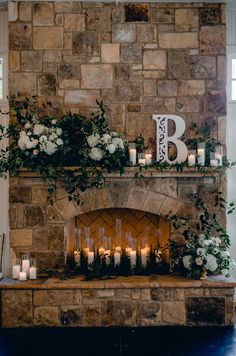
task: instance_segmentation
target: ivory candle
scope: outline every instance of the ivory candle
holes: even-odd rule
[[[85,256],[87,256],[89,251],[89,248],[84,248],[84,252]]]
[[[132,250],[130,252],[130,262],[131,268],[135,268],[136,264],[136,251]]]
[[[18,279],[19,277],[20,270],[21,266],[19,265],[13,265],[12,270],[12,278],[14,279]]]
[[[129,256],[132,249],[129,247],[127,247],[126,250],[126,254]]]
[[[30,260],[28,259],[23,259],[22,262],[22,272],[25,272],[27,277],[29,276]]]
[[[105,260],[107,265],[110,264],[110,257],[111,251],[109,250],[105,250],[104,252]]]
[[[121,254],[119,252],[115,252],[114,255],[114,264],[115,266],[119,266],[121,261]]]
[[[100,247],[98,251],[99,251],[99,256],[103,256],[105,252],[105,249],[102,247]]]
[[[144,158],[139,158],[138,163],[141,165],[145,165],[146,161],[145,162],[145,158],[143,159]]]
[[[88,259],[88,265],[92,264],[94,261],[94,252],[92,251],[88,251],[88,255],[87,253]]]
[[[145,156],[145,164],[151,164],[152,158],[152,154],[150,153],[146,153]]]
[[[37,271],[36,267],[32,266],[31,268],[30,266],[29,273],[29,279],[34,280],[32,279],[37,279]]]
[[[196,163],[196,156],[193,154],[189,154],[188,157],[188,166],[194,166]]]
[[[75,262],[79,267],[80,265],[80,259],[81,255],[80,257],[80,251],[74,251],[74,258]]]
[[[26,272],[19,272],[19,281],[23,281],[27,280],[27,277]]]
[[[148,267],[147,266],[148,253],[148,249],[147,248],[143,248],[142,250],[141,248],[141,263],[144,268]]]
[[[204,166],[205,164],[205,149],[201,148],[200,147],[197,151],[198,155],[198,164]]]
[[[136,161],[136,152],[137,154],[136,148],[130,148],[129,150],[129,154],[130,162],[131,162],[133,166],[135,166],[137,162]]]
[[[210,166],[213,167],[217,167],[218,163],[216,159],[211,159],[210,162]]]

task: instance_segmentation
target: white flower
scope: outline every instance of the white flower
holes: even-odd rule
[[[191,255],[187,255],[183,257],[183,264],[185,268],[190,270],[191,268],[191,266],[193,259]]]
[[[61,128],[57,128],[56,131],[56,133],[59,137],[62,133],[62,129]]]
[[[25,125],[25,129],[29,129],[31,126],[30,122],[27,122]]]
[[[214,248],[212,251],[213,254],[215,255],[219,253],[219,249],[218,248]]]
[[[53,133],[49,136],[49,140],[52,141],[58,138],[58,136],[54,133]]]
[[[33,155],[38,155],[39,151],[36,149],[34,150],[33,151]]]
[[[46,135],[42,135],[39,139],[40,142],[43,143],[41,142],[46,142],[47,140],[47,136]]]
[[[54,154],[57,150],[58,149],[56,144],[52,142],[48,141],[46,144],[46,147],[43,149],[45,153],[48,153],[46,154],[50,155]]]
[[[32,137],[31,141],[33,146],[31,147],[36,147],[38,145],[39,141],[37,139],[33,139]]]
[[[196,252],[198,256],[205,256],[206,251],[205,248],[197,248],[197,251]]]
[[[96,161],[100,161],[102,159],[103,155],[102,151],[98,148],[92,148],[89,154],[89,157],[94,160]]]
[[[98,134],[93,134],[89,136],[88,135],[87,141],[89,146],[91,147],[95,147],[99,142],[99,138],[100,138]]]
[[[34,127],[33,131],[35,135],[36,135],[40,136],[45,130],[45,126],[41,124],[36,124]]]
[[[203,246],[207,247],[211,245],[212,244],[213,244],[212,240],[208,239],[205,239],[204,242]]]
[[[57,121],[54,119],[51,121],[53,125],[55,125]]]
[[[111,143],[112,144],[108,144],[106,148],[109,152],[111,154],[113,154],[115,152],[116,148],[116,146],[115,145]]]
[[[63,140],[60,138],[58,138],[56,142],[58,146],[63,145]]]
[[[203,262],[202,258],[200,256],[195,259],[196,265],[201,266],[202,266]]]
[[[122,149],[124,149],[124,143],[122,139],[118,137],[114,138],[113,137],[112,142],[113,144]]]
[[[207,262],[205,266],[207,270],[211,271],[212,272],[216,271],[217,267],[218,267],[217,260],[215,256],[211,254],[210,254],[206,256],[206,260]]]
[[[34,148],[35,147],[33,142],[32,141],[28,141],[27,143],[26,141],[26,148],[29,149]]]
[[[100,139],[101,143],[107,144],[111,138],[112,137],[108,134],[104,134],[101,139],[101,141]]]
[[[113,137],[117,137],[118,135],[118,133],[116,132],[111,132],[111,136]]]

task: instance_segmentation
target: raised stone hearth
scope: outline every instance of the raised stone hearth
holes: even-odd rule
[[[234,324],[234,309],[233,296],[236,283],[232,281],[224,282],[188,280],[183,278],[166,276],[146,277],[139,277],[121,277],[110,280],[85,282],[80,277],[68,280],[52,279],[22,282],[15,282],[11,280],[3,280],[0,285],[2,292],[2,313],[3,327],[7,328],[18,327],[31,327],[36,326],[53,327],[104,326],[129,326],[133,327],[144,326],[177,325],[200,326],[229,326]]]

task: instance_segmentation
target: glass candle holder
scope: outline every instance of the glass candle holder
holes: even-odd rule
[[[215,152],[211,152],[210,155],[210,166],[213,167],[217,167],[218,165],[218,163]]]
[[[189,167],[194,166],[195,166],[196,162],[196,151],[194,150],[189,150],[188,155],[188,165]]]
[[[34,259],[30,259],[29,277],[29,279],[33,280],[36,279],[37,279],[37,273],[36,260]]]
[[[146,238],[145,238],[141,240],[141,248],[140,252],[141,262],[142,267],[145,268],[147,267],[147,265],[150,249],[148,246],[148,242]]]
[[[13,279],[17,279],[19,278],[19,274],[21,270],[21,262],[20,258],[13,258],[12,261],[12,277]]]
[[[222,166],[223,164],[223,146],[221,145],[217,145],[215,151],[215,156],[217,160],[217,164],[218,166]]]
[[[198,160],[198,164],[202,166],[206,165],[205,164],[205,158],[206,144],[203,142],[199,142],[198,145],[197,152]]]
[[[145,154],[143,153],[138,153],[138,164],[141,165],[145,165],[145,161],[146,163],[145,158]]]
[[[152,162],[152,151],[150,150],[146,150],[145,155],[145,164],[150,165]]]
[[[129,143],[129,159],[132,165],[135,166],[137,163],[137,155],[136,144],[134,143]]]
[[[26,274],[27,279],[29,276],[30,260],[29,255],[27,254],[23,254],[21,257],[21,266],[22,272],[25,272]]]

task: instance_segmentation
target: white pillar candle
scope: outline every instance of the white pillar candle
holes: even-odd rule
[[[80,251],[74,251],[74,258],[75,262],[79,267],[80,265],[80,260],[81,256],[80,255]]]
[[[133,166],[135,166],[137,162],[136,159],[136,155],[137,153],[136,148],[129,148],[129,154],[130,162],[131,162]]]
[[[216,159],[211,159],[210,162],[210,166],[213,167],[217,167],[218,163]]]
[[[84,252],[85,256],[87,256],[89,251],[89,248],[84,248]]]
[[[100,247],[98,251],[99,251],[99,256],[103,256],[105,251],[106,250],[102,247]]]
[[[130,262],[131,268],[135,268],[136,264],[136,251],[132,250],[130,252]]]
[[[145,164],[151,164],[152,158],[152,154],[146,153],[145,156]]]
[[[19,277],[20,270],[21,266],[19,265],[13,265],[12,270],[12,278],[14,279],[18,279]]]
[[[110,264],[110,257],[111,251],[109,250],[105,250],[104,252],[105,260],[107,265]]]
[[[188,166],[194,166],[196,163],[196,156],[192,154],[189,154],[188,157]]]
[[[217,160],[217,164],[218,166],[222,166],[223,164],[223,156],[221,154],[217,154],[216,152],[215,157]]]
[[[30,261],[29,259],[23,259],[22,262],[22,272],[25,272],[28,279],[29,274],[30,262]]]
[[[197,152],[198,156],[198,164],[204,166],[205,164],[205,149],[203,148],[198,148]]]
[[[145,165],[146,162],[144,157],[144,159],[142,158],[140,158],[139,157],[138,162],[140,165]]]
[[[29,279],[34,280],[32,279],[37,279],[37,271],[36,267],[32,266],[31,268],[30,266],[29,273]]]
[[[94,252],[92,251],[88,251],[88,255],[87,253],[88,259],[88,265],[92,264],[94,261]]]
[[[19,281],[23,281],[27,280],[27,277],[26,272],[19,272]]]
[[[130,255],[130,253],[132,249],[129,247],[127,247],[126,249],[126,253],[129,257]]]
[[[144,268],[148,267],[147,266],[148,253],[148,249],[147,248],[143,248],[142,250],[141,248],[141,263]]]
[[[120,252],[115,252],[114,255],[114,265],[116,266],[120,265],[121,260],[121,256]]]

